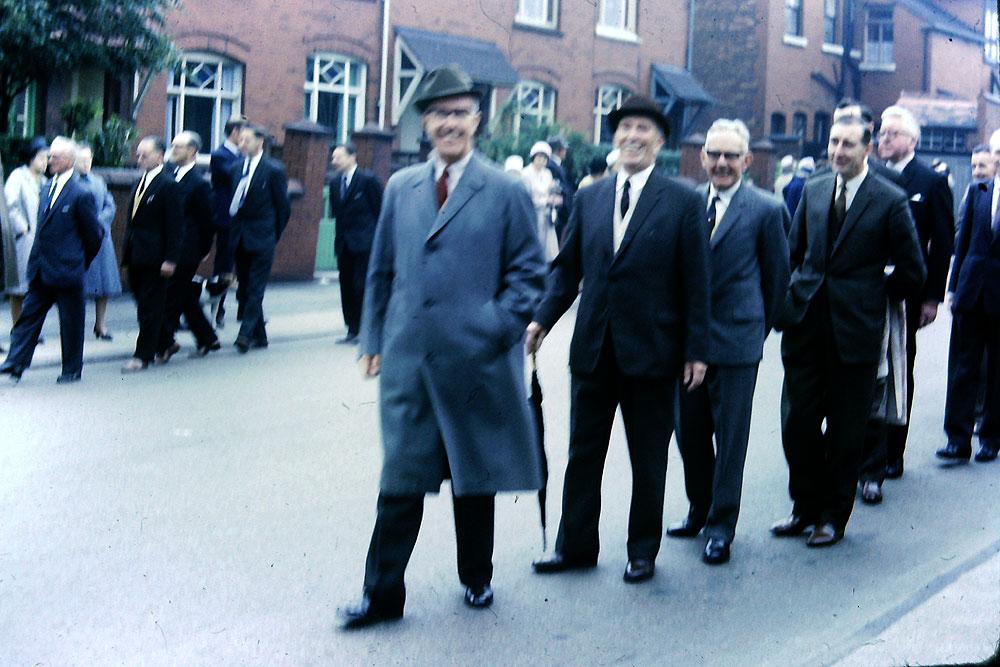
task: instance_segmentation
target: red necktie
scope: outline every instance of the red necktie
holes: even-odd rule
[[[436,191],[438,207],[439,211],[442,208],[448,196],[448,168],[446,167],[437,181],[436,186]]]

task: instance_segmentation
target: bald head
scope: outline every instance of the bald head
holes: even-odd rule
[[[49,167],[54,174],[62,174],[72,169],[75,163],[77,155],[77,145],[70,139],[63,136],[57,136],[52,142],[49,149]]]

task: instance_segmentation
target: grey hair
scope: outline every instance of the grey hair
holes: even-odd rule
[[[50,152],[60,152],[64,151],[68,153],[70,158],[74,161],[76,160],[78,149],[77,144],[70,138],[61,135],[55,137],[52,141],[49,147]]]
[[[989,144],[991,151],[995,151],[1000,150],[1000,129],[996,129],[991,135],[989,140]]]
[[[706,133],[706,141],[711,134],[715,132],[731,132],[737,135],[743,146],[743,153],[749,152],[750,148],[750,133],[748,128],[742,120],[734,119],[719,118],[713,122]]]
[[[906,132],[918,142],[920,141],[921,135],[920,125],[910,110],[898,105],[893,105],[886,108],[883,112],[881,117],[883,122],[888,118],[898,118],[902,123]]]

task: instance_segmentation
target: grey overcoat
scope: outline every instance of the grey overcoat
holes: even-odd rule
[[[453,492],[458,496],[536,489],[541,486],[540,459],[525,390],[523,336],[542,291],[545,271],[541,248],[534,231],[534,211],[529,196],[522,185],[474,154],[452,194],[438,212],[432,161],[393,174],[387,185],[370,260],[361,325],[362,354],[381,354],[380,401],[384,458],[380,487],[386,495],[411,495],[437,492],[450,470]]]

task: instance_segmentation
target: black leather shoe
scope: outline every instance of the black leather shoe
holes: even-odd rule
[[[651,559],[641,558],[629,559],[622,579],[627,583],[638,583],[646,581],[652,578],[655,572],[655,561]]]
[[[948,442],[945,446],[936,452],[936,456],[941,459],[953,461],[967,461],[972,457],[971,445],[963,446],[953,442]]]
[[[358,604],[341,610],[339,614],[342,630],[349,630],[361,628],[384,622],[397,620],[403,616],[402,604],[397,605],[385,606],[374,603],[366,594]]]
[[[8,376],[8,383],[15,384],[20,381],[23,371],[24,370],[13,366],[0,366],[0,375],[4,375]]]
[[[82,377],[80,371],[75,373],[64,373],[58,376],[56,380],[57,384],[65,384],[74,383],[80,381]]]
[[[113,337],[107,330],[101,331],[95,326],[94,330],[95,338],[99,340],[106,341],[112,341]]]
[[[697,536],[704,526],[706,522],[706,518],[689,513],[682,521],[670,525],[666,530],[666,535],[671,537],[690,538]]]
[[[250,347],[250,341],[245,338],[239,337],[234,341],[234,346],[239,354],[245,354],[249,351]]]
[[[884,474],[887,479],[898,479],[903,475],[904,469],[903,458],[896,458],[888,461],[884,469]]]
[[[356,344],[358,341],[358,334],[353,332],[349,332],[346,336],[336,341],[337,344]]]
[[[470,586],[465,589],[464,600],[466,605],[473,608],[488,608],[493,602],[494,596],[492,588],[488,583],[483,585]]]
[[[995,460],[998,455],[998,447],[991,446],[986,444],[981,444],[979,451],[975,454],[975,460],[978,462],[989,462]]]
[[[174,342],[164,350],[155,356],[155,362],[159,364],[167,364],[173,356],[181,349],[178,343]]]
[[[881,485],[878,481],[872,480],[868,480],[861,483],[861,498],[863,503],[871,505],[882,503],[883,495]]]
[[[709,538],[706,544],[703,552],[702,559],[706,564],[715,565],[726,563],[730,560],[730,542],[722,538]]]
[[[267,338],[260,338],[258,339],[253,339],[250,343],[250,347],[253,349],[264,349],[268,348],[269,344]]]
[[[832,546],[841,540],[843,536],[843,531],[839,530],[831,523],[824,523],[816,526],[806,542],[806,547],[821,547]]]
[[[805,532],[807,528],[811,525],[809,521],[803,517],[793,513],[787,517],[773,524],[770,529],[771,533],[775,536],[779,537],[798,536]]]
[[[596,568],[597,558],[588,559],[569,558],[558,552],[547,558],[534,561],[532,565],[534,572],[538,574],[547,574],[558,573],[573,570]]]
[[[221,350],[221,344],[217,339],[214,341],[206,345],[199,346],[189,355],[193,358],[199,358],[207,356],[211,352]]]

